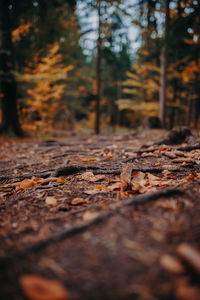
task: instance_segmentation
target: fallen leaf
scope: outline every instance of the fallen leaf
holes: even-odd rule
[[[34,177],[31,179],[25,179],[16,187],[16,191],[23,190],[27,189],[37,184],[38,183],[43,181],[43,179],[41,178],[34,178]]]
[[[53,206],[57,204],[57,201],[55,197],[53,196],[47,196],[45,200],[45,203],[48,205],[53,205]]]
[[[56,183],[65,183],[66,182],[66,178],[62,176],[60,177],[58,177],[56,181]]]
[[[132,186],[132,191],[136,192],[143,193],[146,191],[147,180],[145,178],[145,173],[144,173],[140,171],[137,171],[133,173],[133,178],[131,182]]]
[[[85,203],[86,205],[89,201],[88,200],[83,198],[77,198],[79,197],[75,198],[71,201],[72,206],[73,205],[77,205],[84,204]]]
[[[93,210],[89,210],[85,212],[82,217],[83,220],[86,221],[96,217],[98,214],[98,213]]]
[[[170,171],[168,170],[164,170],[163,169],[162,174],[166,176],[170,174]]]
[[[108,189],[107,187],[108,191],[112,191],[110,192],[117,190],[121,188],[121,182],[115,182],[115,183],[109,186],[108,185]]]
[[[163,154],[166,156],[173,159],[177,157],[175,153],[167,151]]]
[[[156,186],[160,184],[161,179],[160,178],[155,176],[150,173],[147,173],[148,183],[153,186]]]
[[[178,259],[171,256],[172,255],[165,254],[161,256],[160,261],[161,266],[167,271],[175,274],[179,274],[184,273],[184,268],[182,264]]]
[[[94,182],[99,181],[105,179],[105,175],[99,175],[101,174],[97,175],[94,175],[93,172],[89,171],[87,172],[86,172],[81,175],[81,179],[91,182]]]
[[[106,159],[108,160],[113,158],[113,155],[109,155],[111,156],[107,156]]]
[[[182,151],[178,150],[175,149],[174,151],[173,149],[173,153],[177,156],[185,156],[185,153]]]
[[[132,164],[128,164],[124,166],[122,171],[120,175],[121,187],[121,191],[125,191],[126,188],[131,185],[131,179],[132,171],[133,167]]]
[[[86,190],[83,192],[90,195],[93,195],[99,193],[103,193],[108,192],[108,190],[107,186],[103,185],[97,185],[92,188],[94,189]]]
[[[110,149],[105,149],[104,151],[104,155],[108,157],[111,156],[113,156],[113,151]]]
[[[194,174],[190,174],[189,173],[188,178],[193,180],[197,180],[199,178]]]
[[[94,157],[89,157],[91,158],[82,158],[81,161],[84,162],[98,161],[98,159]]]
[[[27,297],[28,299],[35,300],[66,300],[69,298],[69,294],[65,288],[59,281],[55,280],[50,280],[43,277],[39,275],[33,274],[29,274],[31,275],[22,275],[19,280],[20,285],[24,293]]]

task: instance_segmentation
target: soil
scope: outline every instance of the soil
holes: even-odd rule
[[[68,299],[74,300],[83,299],[136,299],[145,300],[168,299],[198,300],[200,293],[200,163],[200,138],[196,135],[192,141],[174,145],[167,145],[158,143],[164,138],[165,132],[161,130],[149,130],[139,134],[96,136],[70,136],[60,139],[31,139],[15,140],[1,139],[0,151],[0,300],[41,299],[45,300]],[[54,288],[55,296],[50,296],[43,289],[38,297],[32,278],[27,275],[34,275],[38,278],[48,279],[44,284],[47,291],[54,280],[62,285],[67,294],[59,297]],[[29,284],[24,283],[23,278],[28,278]]]

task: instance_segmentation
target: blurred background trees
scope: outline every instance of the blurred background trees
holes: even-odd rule
[[[166,1],[158,0],[48,0],[9,1],[1,0],[0,30],[0,70],[1,82],[0,99],[1,103],[0,132],[12,132],[17,135],[22,135],[23,131],[32,134],[61,134],[66,130],[80,130],[100,132],[104,130],[114,130],[121,127],[137,128],[139,126],[146,126],[149,119],[152,126],[159,126],[158,117],[163,128],[171,128],[177,125],[187,125],[195,128],[199,128],[200,93],[200,1],[170,0]]]

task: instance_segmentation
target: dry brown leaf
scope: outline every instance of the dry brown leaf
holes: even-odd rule
[[[167,151],[163,154],[166,156],[173,159],[176,158],[176,154],[172,152]]]
[[[119,190],[121,187],[121,182],[115,182],[115,183],[109,186],[108,185],[108,189],[107,187],[108,191],[113,192],[111,191]]]
[[[81,175],[81,179],[91,182],[94,182],[99,181],[105,179],[105,175],[97,174],[99,175],[94,175],[93,172],[89,171],[87,172],[86,172]]]
[[[83,192],[90,195],[93,195],[99,193],[103,193],[108,192],[108,190],[107,186],[103,185],[96,185],[92,188],[94,189],[87,190]]]
[[[194,174],[190,174],[189,173],[188,178],[193,180],[197,180],[199,178]]]
[[[155,176],[150,173],[147,173],[148,183],[153,186],[155,186],[160,185],[161,181],[161,179],[159,177]]]
[[[27,298],[31,300],[65,300],[69,299],[69,295],[67,291],[63,285],[58,281],[56,280],[50,280],[42,277],[42,276],[34,274],[29,274],[31,275],[24,275],[20,277],[19,282],[22,289]]]
[[[166,176],[170,174],[171,172],[168,170],[164,170],[163,169],[162,174]]]
[[[89,201],[88,200],[83,198],[77,198],[79,197],[75,198],[71,201],[72,206],[73,205],[78,205],[86,203],[86,205]]]
[[[85,212],[82,217],[83,220],[86,221],[96,217],[98,214],[98,213],[93,210],[89,210]]]
[[[132,186],[132,190],[135,192],[143,193],[146,192],[146,186],[148,182],[145,178],[145,173],[144,173],[140,171],[135,171],[137,172],[134,172],[132,181],[131,182]]]
[[[175,274],[179,274],[184,273],[184,268],[180,261],[176,258],[172,257],[171,255],[165,254],[161,256],[160,261],[161,266],[167,271]]]
[[[125,191],[126,188],[131,185],[131,179],[132,171],[133,167],[132,164],[128,164],[124,166],[121,174],[120,175],[121,187],[121,191]]]
[[[52,205],[53,206],[57,204],[57,199],[53,196],[47,196],[45,200],[45,203],[48,205]]]
[[[177,156],[185,156],[185,153],[182,151],[178,150],[175,149],[174,151],[173,149],[173,153]]]

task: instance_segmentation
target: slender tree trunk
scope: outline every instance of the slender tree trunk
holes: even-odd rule
[[[0,66],[1,76],[0,81],[1,87],[1,91],[3,95],[2,100],[2,123],[0,127],[0,133],[5,133],[12,132],[19,137],[23,135],[19,122],[17,110],[17,85],[14,76],[12,72],[14,64],[13,61],[13,50],[11,37],[10,20],[10,14],[8,6],[8,0],[1,0],[0,3]]]
[[[165,15],[164,34],[164,42],[161,50],[160,61],[161,70],[160,79],[160,93],[159,97],[160,107],[160,119],[161,125],[164,129],[165,128],[165,124],[166,106],[166,80],[167,60],[167,39],[169,20],[169,6],[170,0],[166,0],[165,3]]]
[[[102,52],[102,48],[101,50],[102,45],[101,28],[102,23],[101,18],[101,0],[99,0],[97,1],[98,11],[98,31],[97,48],[97,52],[96,69],[97,87],[96,107],[96,127],[95,125],[96,134],[99,134],[100,132],[100,112],[101,94],[101,80],[102,82],[101,75],[101,68]]]

